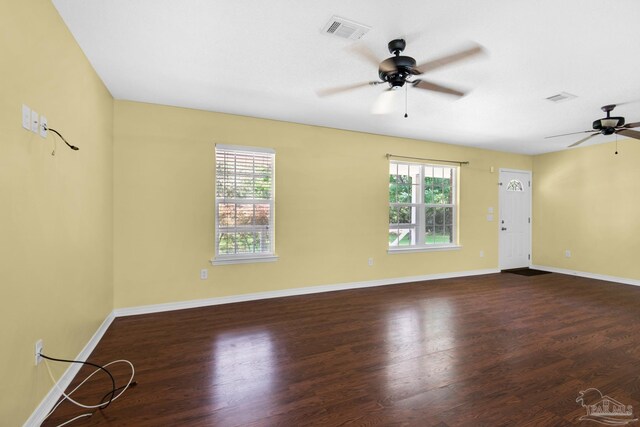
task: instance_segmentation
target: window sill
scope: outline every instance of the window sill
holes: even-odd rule
[[[418,252],[425,252],[446,251],[450,251],[459,250],[463,247],[460,245],[447,245],[445,246],[432,246],[428,247],[422,246],[418,247],[396,248],[389,248],[387,252],[389,254],[411,253]]]
[[[276,255],[265,255],[263,256],[252,256],[222,258],[214,258],[210,260],[211,264],[215,266],[216,265],[241,264],[254,263],[275,262],[280,258]]]

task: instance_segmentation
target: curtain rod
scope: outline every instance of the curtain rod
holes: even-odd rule
[[[392,157],[397,158],[411,159],[418,160],[432,161],[444,163],[450,163],[462,165],[468,165],[469,161],[446,160],[440,159],[433,159],[427,158],[413,157],[397,155],[387,153],[386,156],[388,159]]]

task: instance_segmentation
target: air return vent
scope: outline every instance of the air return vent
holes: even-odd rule
[[[576,98],[578,96],[569,93],[563,92],[560,93],[546,98],[546,99],[553,102],[560,102]]]
[[[323,29],[323,33],[330,34],[343,38],[354,40],[358,40],[372,28],[334,15],[325,26]]]

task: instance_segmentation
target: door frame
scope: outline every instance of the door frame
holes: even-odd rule
[[[529,192],[529,208],[528,217],[530,218],[528,230],[529,234],[529,254],[528,267],[532,266],[532,226],[533,222],[532,211],[532,199],[533,189],[532,170],[524,170],[505,168],[499,168],[498,187],[500,187],[502,185],[501,180],[501,174],[505,172],[522,173],[527,175],[528,177],[530,191]],[[503,204],[501,188],[498,188],[498,219],[497,223],[498,239],[498,268],[502,271],[502,263],[501,240],[500,234],[501,232],[501,217]]]

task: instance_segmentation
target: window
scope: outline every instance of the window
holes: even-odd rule
[[[416,249],[457,248],[457,183],[458,167],[410,163],[391,161],[389,175],[389,246],[391,251],[397,250]]]
[[[509,181],[509,182],[506,189],[508,191],[515,191],[520,192],[524,191],[522,182],[516,179],[513,179]]]
[[[216,145],[216,191],[215,206],[216,228],[216,248],[214,264],[275,260],[274,251],[274,183],[275,153],[272,149],[220,145]]]

